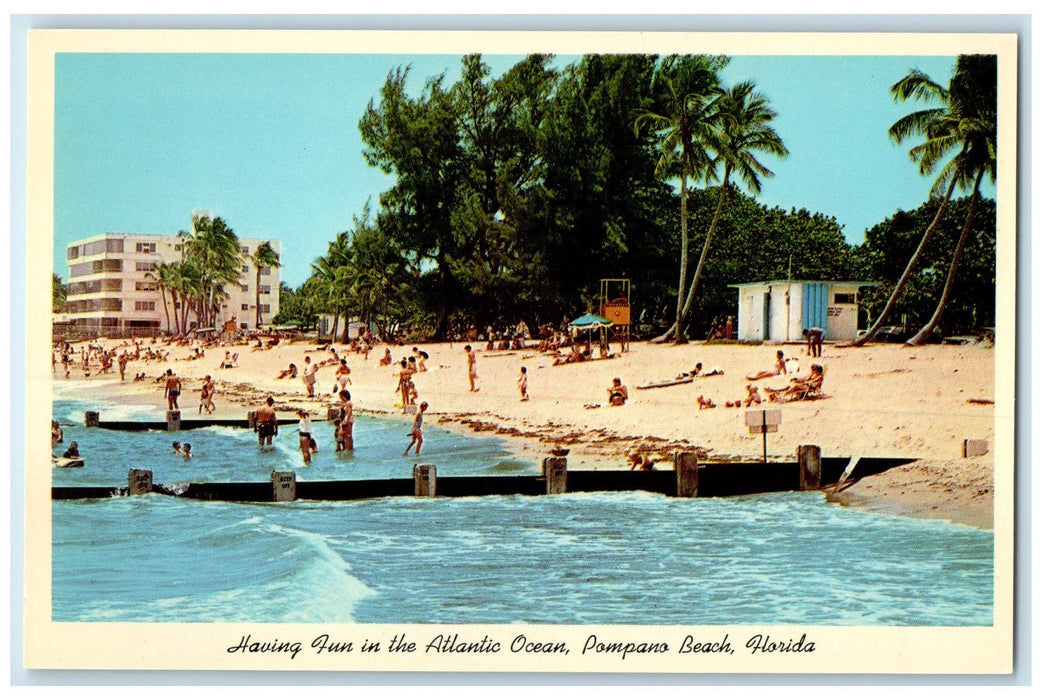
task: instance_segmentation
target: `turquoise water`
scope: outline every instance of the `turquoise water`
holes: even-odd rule
[[[723,499],[680,499],[639,493],[440,499],[393,498],[337,503],[241,504],[191,501],[159,496],[53,502],[53,617],[62,621],[668,624],[989,625],[993,616],[993,533],[948,523],[876,515],[827,504],[819,493],[784,493]],[[284,430],[279,450],[260,455],[249,431],[217,429],[180,433],[199,453],[189,464],[171,454],[169,433],[130,434],[66,427],[66,441],[77,439],[88,462],[83,470],[53,470],[56,484],[122,485],[130,467],[153,465],[156,483],[205,480],[266,481],[271,468],[296,470],[300,479],[410,476],[414,459],[401,457],[408,425],[404,422],[361,417],[355,429],[357,450],[354,458],[339,458],[328,449],[327,426],[316,424],[321,453],[311,467],[302,466],[294,435]],[[429,427],[425,457],[443,474],[534,473],[537,467],[512,460],[501,442],[456,435]],[[53,414],[60,420],[82,424],[83,403],[59,397]]]

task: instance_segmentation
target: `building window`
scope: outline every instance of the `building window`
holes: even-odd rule
[[[268,266],[263,266],[258,269],[261,276],[271,275],[271,268]]]
[[[244,273],[244,274],[249,272],[249,266],[244,264],[241,269],[242,273]]]
[[[136,253],[156,253],[156,243],[142,243],[140,242],[136,244]]]
[[[261,304],[260,307],[260,311],[265,314],[270,313],[270,304]]]
[[[261,294],[271,294],[271,285],[258,285],[258,292]]]
[[[241,251],[243,255],[249,255],[250,251],[248,246],[241,246]]]
[[[77,259],[80,254],[80,246],[70,246],[67,250],[67,259],[70,260]]]
[[[155,301],[139,301],[135,301],[135,311],[155,311]]]
[[[247,330],[248,328],[248,324],[244,322],[240,323],[240,329],[243,330]]]
[[[245,284],[242,284],[241,287],[241,291],[244,292],[248,292],[249,290],[249,285]]]
[[[245,303],[241,304],[241,310],[244,311],[248,311],[249,309],[249,305]]]
[[[856,304],[856,294],[852,293],[836,293],[834,296],[834,304]]]
[[[156,282],[146,281],[137,281],[135,285],[135,291],[156,291],[158,287]]]
[[[145,262],[137,261],[135,269],[139,272],[150,272],[156,270],[156,262],[152,261]]]

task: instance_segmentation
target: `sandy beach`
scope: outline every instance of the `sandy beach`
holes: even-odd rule
[[[782,408],[781,430],[768,436],[768,459],[793,460],[799,444],[820,445],[824,457],[906,457],[917,461],[874,476],[853,480],[834,499],[851,507],[908,516],[945,519],[990,530],[993,526],[994,468],[994,355],[990,346],[931,346],[913,347],[877,343],[860,349],[826,345],[819,361],[825,368],[824,399],[771,405],[764,389],[785,387],[787,376],[748,381],[747,375],[771,368],[777,349],[798,360],[800,376],[808,372],[811,361],[802,345],[687,344],[680,346],[635,342],[619,358],[556,366],[536,349],[485,352],[483,343],[475,344],[479,391],[469,391],[464,343],[414,344],[391,348],[392,366],[379,365],[387,345],[377,344],[366,359],[334,342],[352,370],[350,390],[356,411],[411,420],[402,413],[397,385],[398,361],[417,348],[428,353],[427,370],[413,376],[420,400],[429,402],[428,420],[448,429],[502,437],[523,458],[537,462],[555,445],[569,448],[569,467],[583,469],[628,469],[627,453],[639,451],[669,469],[669,456],[676,449],[696,449],[709,461],[759,460],[762,454],[762,436],[750,434],[744,420],[745,409],[725,406],[747,396],[746,384],[756,384],[764,401],[761,407]],[[169,368],[182,378],[184,390],[180,404],[186,418],[196,415],[202,377],[212,375],[217,387],[217,416],[240,417],[270,394],[280,408],[306,407],[320,420],[335,400],[333,355],[310,339],[283,343],[263,351],[248,344],[207,348],[205,358],[189,360],[190,347],[156,343],[170,355],[168,361],[130,361],[123,384],[115,367],[106,375],[90,370],[101,391],[119,401],[154,405],[159,417],[167,406],[157,378]],[[291,362],[302,368],[307,355],[315,362],[331,361],[318,370],[315,398],[308,398],[302,379],[276,379]],[[669,387],[638,389],[641,385],[669,380],[692,370],[697,362],[724,373]],[[607,388],[617,376],[630,389],[625,406],[609,407]],[[989,453],[971,458],[961,457],[964,439],[986,439]],[[521,402],[517,382],[521,366],[527,367],[530,400]],[[225,350],[239,354],[235,367],[220,369]],[[699,410],[698,396],[713,400],[715,408]],[[119,348],[123,340],[100,340],[105,348]],[[83,380],[83,370],[73,366],[70,379]],[[148,379],[134,382],[131,378],[144,371]],[[64,381],[60,363],[54,381]]]

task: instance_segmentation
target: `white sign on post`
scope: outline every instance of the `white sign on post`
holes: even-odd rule
[[[765,432],[777,432],[781,421],[781,409],[769,409],[761,410],[748,410],[745,415],[745,422],[751,434],[755,434]]]

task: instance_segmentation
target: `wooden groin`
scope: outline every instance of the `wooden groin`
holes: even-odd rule
[[[180,411],[166,411],[166,420],[160,421],[127,420],[113,421],[101,421],[98,412],[87,411],[85,415],[85,427],[127,432],[154,431],[180,431],[204,428],[223,427],[253,429],[254,425],[253,412],[249,412],[246,418],[239,419],[225,418],[181,418]],[[278,417],[279,426],[295,425],[299,423],[299,417]]]
[[[152,484],[150,470],[130,469],[127,486],[52,486],[52,500],[102,499],[149,493],[206,501],[251,502],[273,502],[282,500],[345,501],[408,496],[463,497],[496,496],[538,496],[546,494],[641,491],[676,497],[722,497],[774,492],[818,490],[838,481],[851,459],[838,457],[821,458],[819,453],[801,446],[801,461],[762,464],[758,462],[697,463],[691,451],[674,454],[674,462],[679,468],[644,471],[618,471],[568,470],[563,456],[544,460],[543,475],[498,476],[438,476],[434,465],[415,465],[413,478],[398,478],[326,481],[297,481],[295,472],[273,472],[270,482],[246,482]],[[914,461],[909,458],[862,458],[857,463],[857,479]],[[292,499],[280,492],[279,488],[292,490]]]

